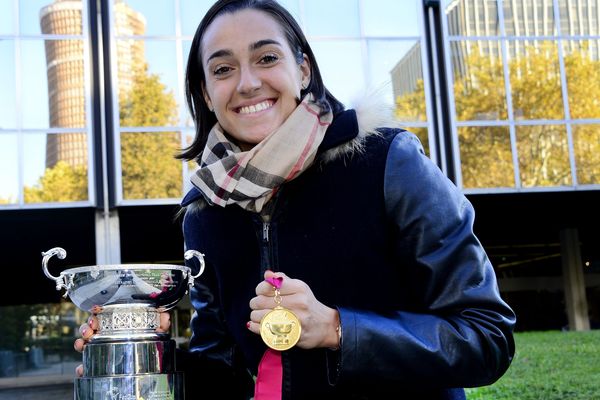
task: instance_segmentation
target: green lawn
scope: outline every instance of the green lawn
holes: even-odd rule
[[[493,385],[479,388],[467,389],[467,396],[468,400],[490,399],[495,400],[557,400],[570,399],[583,400],[600,399],[600,330],[585,332],[564,332],[556,331],[515,333],[516,353],[512,365],[504,376]]]

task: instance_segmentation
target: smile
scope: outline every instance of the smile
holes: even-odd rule
[[[274,103],[272,100],[266,100],[262,102],[254,105],[253,105],[241,107],[239,108],[238,113],[243,114],[250,114],[262,111],[268,109],[272,107]]]

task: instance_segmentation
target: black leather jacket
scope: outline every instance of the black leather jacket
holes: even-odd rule
[[[297,178],[283,186],[274,200],[274,210],[268,223],[259,217],[236,206],[223,208],[207,205],[196,188],[189,192],[182,204],[188,206],[183,225],[186,247],[205,253],[207,268],[191,292],[195,314],[192,321],[191,353],[180,355],[179,364],[186,372],[188,396],[218,387],[226,398],[250,398],[254,387],[250,375],[255,374],[266,345],[244,327],[250,316],[249,302],[266,269],[281,270],[289,276],[306,282],[320,301],[339,310],[342,329],[342,343],[340,351],[291,349],[282,354],[284,372],[283,399],[414,399],[464,399],[463,387],[491,384],[506,371],[514,353],[513,331],[515,315],[499,294],[493,269],[473,230],[474,209],[466,198],[424,154],[417,137],[399,129],[378,129],[379,134],[369,135],[359,131],[355,113],[351,109],[336,117],[321,146],[319,161]]]

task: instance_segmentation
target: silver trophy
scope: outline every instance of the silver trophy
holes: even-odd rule
[[[187,250],[184,256],[188,260],[196,256],[201,267],[195,276],[188,266],[160,264],[130,264],[86,266],[64,270],[57,278],[48,272],[48,261],[55,255],[60,259],[66,258],[66,251],[59,246],[43,253],[42,267],[47,277],[55,281],[57,290],[65,289],[64,297],[68,296],[75,305],[82,310],[97,314],[99,328],[86,345],[83,354],[83,377],[75,379],[74,400],[184,400],[183,373],[175,371],[175,341],[170,338],[169,334],[156,332],[159,322],[159,313],[171,309],[181,300],[204,270],[203,254],[194,250]]]

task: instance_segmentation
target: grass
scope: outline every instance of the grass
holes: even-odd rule
[[[511,366],[504,376],[492,385],[486,387],[467,389],[467,400],[474,400],[492,399],[497,400],[561,400],[565,399],[582,400],[600,399],[600,331],[595,330],[587,332],[566,332],[556,331],[515,333],[516,353]]]

